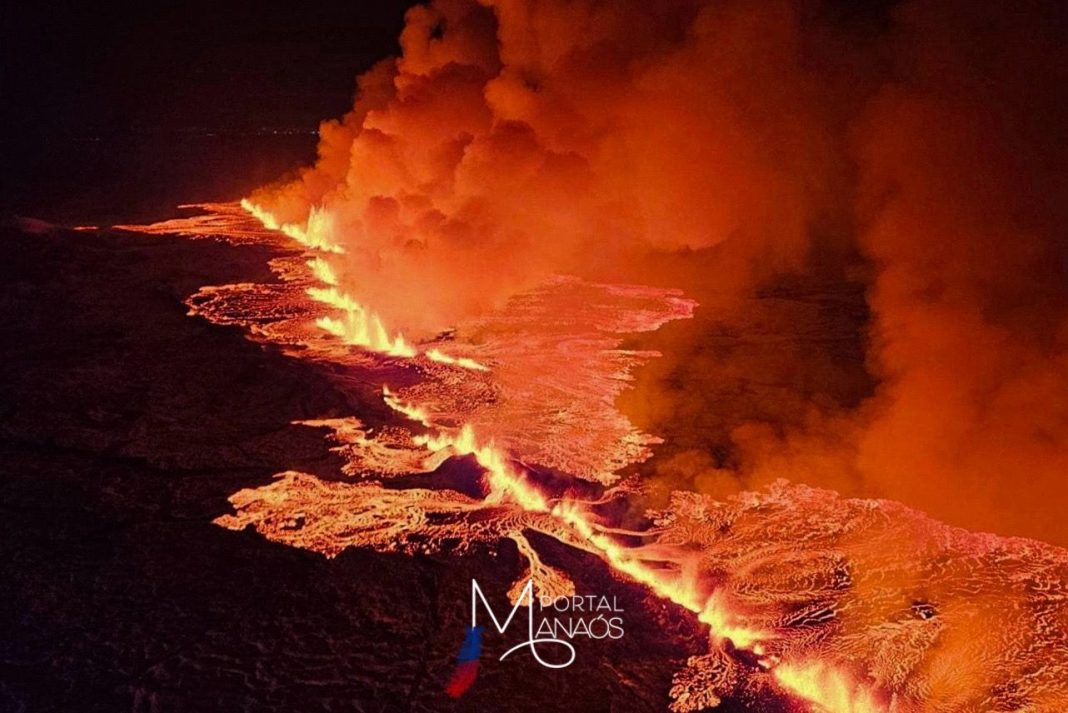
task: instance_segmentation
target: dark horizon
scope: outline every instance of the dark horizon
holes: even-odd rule
[[[0,100],[4,129],[0,141],[5,164],[0,213],[27,215],[53,221],[101,221],[113,216],[112,205],[132,203],[138,216],[162,218],[169,203],[222,198],[230,199],[313,159],[319,121],[340,116],[351,106],[356,76],[380,60],[398,52],[397,40],[410,0],[368,3],[334,0],[309,6],[298,3],[216,3],[201,0],[191,3],[5,3],[2,18]]]

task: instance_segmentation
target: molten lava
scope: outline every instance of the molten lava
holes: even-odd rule
[[[316,301],[329,306],[343,313],[343,317],[339,319],[329,315],[324,315],[316,320],[316,326],[338,337],[347,344],[364,347],[373,351],[401,357],[410,357],[416,354],[415,350],[409,346],[403,336],[399,334],[392,337],[388,334],[379,316],[371,312],[349,295],[332,286],[327,288],[311,287],[307,288],[307,294]]]
[[[308,426],[328,429],[350,480],[340,483],[289,470],[264,487],[241,490],[230,498],[236,512],[216,520],[222,526],[240,530],[250,525],[270,539],[333,556],[352,546],[392,552],[468,552],[513,540],[527,562],[512,591],[531,576],[544,594],[575,592],[569,573],[543,562],[529,532],[601,558],[611,570],[698,616],[708,628],[708,654],[689,659],[670,690],[674,711],[699,711],[730,697],[758,700],[767,690],[788,694],[818,711],[970,711],[991,705],[1055,712],[1068,706],[1068,601],[1061,595],[1068,576],[1068,554],[1052,546],[955,530],[890,501],[842,499],[832,492],[783,483],[721,501],[693,493],[676,492],[669,507],[651,514],[652,527],[628,531],[603,513],[598,504],[639,495],[615,473],[647,456],[652,438],[636,431],[612,406],[635,365],[656,355],[620,350],[620,335],[691,315],[694,304],[674,292],[640,287],[597,285],[562,277],[514,298],[498,312],[458,327],[442,341],[415,345],[398,354],[396,338],[350,340],[346,332],[308,328],[334,313],[373,315],[338,287],[338,276],[324,255],[299,253],[271,262],[281,283],[206,288],[189,300],[193,312],[216,322],[245,324],[255,338],[277,343],[296,355],[342,364],[363,379],[379,379],[383,401],[408,424],[368,428],[354,418],[305,421]],[[390,486],[386,481],[434,471],[447,459],[466,457],[477,463],[482,483],[441,487]],[[228,224],[218,235],[275,240],[228,209],[185,226]],[[571,482],[601,490],[597,498],[579,497],[569,488],[548,487],[539,469],[549,467],[569,475]],[[442,358],[442,345],[466,356]],[[165,230],[184,229],[172,220]]]
[[[301,244],[309,248],[329,253],[341,254],[345,251],[340,245],[332,241],[333,219],[329,212],[321,210],[314,210],[310,213],[304,226],[292,223],[281,224],[268,212],[247,199],[241,199],[240,206],[264,225],[269,230],[277,230]]]

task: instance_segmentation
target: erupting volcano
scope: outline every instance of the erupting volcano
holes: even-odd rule
[[[0,692],[18,711],[55,708],[62,688],[18,681],[36,660],[67,680],[71,697],[97,674],[88,647],[120,652],[101,690],[82,696],[86,712],[121,700],[133,710],[517,710],[939,712],[1068,710],[1068,488],[1068,203],[1065,199],[1068,17],[1057,5],[958,2],[824,3],[436,0],[407,9],[398,54],[360,74],[352,109],[320,125],[315,162],[240,196],[180,205],[178,217],[72,228],[20,217],[5,230],[33,257],[17,262],[4,295],[12,335],[3,449],[24,475],[7,490],[25,531],[53,533],[40,494],[72,488],[94,504],[79,537],[92,543],[95,518],[113,518],[128,537],[98,578],[104,612],[127,607],[129,621],[66,608],[63,585],[25,563],[52,534],[15,546],[18,615]],[[500,609],[529,624],[529,642],[493,618]],[[537,646],[566,645],[572,659],[547,665]],[[87,486],[75,474],[80,457],[107,476]],[[78,643],[52,654],[58,635]]]
[[[237,531],[251,525],[270,539],[334,557],[349,546],[422,554],[485,552],[503,538],[513,541],[524,560],[511,592],[533,578],[541,595],[568,596],[576,589],[567,572],[543,561],[530,533],[597,556],[621,579],[646,586],[652,595],[694,613],[708,628],[708,654],[692,657],[674,678],[672,710],[703,710],[728,697],[755,702],[782,694],[826,710],[972,710],[993,690],[1006,690],[998,705],[1022,695],[1052,709],[1068,702],[1062,658],[1068,609],[1056,591],[1068,575],[1068,554],[1052,546],[954,530],[897,504],[874,500],[844,500],[833,492],[782,483],[721,502],[692,493],[676,493],[666,509],[648,512],[636,527],[621,528],[621,520],[635,520],[618,504],[641,496],[641,483],[619,479],[616,472],[648,457],[656,439],[636,431],[612,405],[635,365],[658,354],[619,350],[619,335],[657,328],[668,320],[691,317],[695,303],[671,291],[558,278],[515,298],[499,312],[458,327],[445,338],[398,350],[360,342],[355,352],[316,312],[346,307],[319,299],[310,282],[332,282],[324,258],[301,253],[272,261],[278,284],[206,287],[189,299],[191,312],[221,324],[240,324],[302,358],[333,362],[347,375],[383,379],[382,400],[404,423],[368,428],[354,416],[301,422],[328,431],[348,479],[338,482],[295,471],[279,473],[275,483],[233,494],[234,513],[216,521]],[[276,240],[226,206],[211,206],[212,214],[162,226],[167,232],[197,233],[196,225],[234,216],[227,229],[209,234]],[[428,352],[460,347],[466,334],[478,334],[458,358],[427,357]],[[446,470],[445,461],[467,457],[474,468]],[[1004,638],[1029,642],[1026,651],[997,644]],[[1026,613],[1003,619],[1005,608]]]

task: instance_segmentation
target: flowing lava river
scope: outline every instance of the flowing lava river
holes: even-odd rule
[[[270,540],[334,557],[349,547],[396,553],[454,555],[487,553],[502,541],[514,542],[524,562],[510,593],[515,600],[529,578],[540,595],[575,595],[577,574],[545,554],[546,542],[596,557],[618,578],[644,588],[652,598],[694,616],[703,628],[703,653],[688,658],[663,700],[673,711],[699,711],[728,700],[746,702],[758,711],[762,700],[783,700],[788,709],[824,711],[1068,711],[1068,553],[1040,542],[973,533],[949,527],[895,502],[841,498],[836,493],[784,482],[722,501],[692,492],[676,492],[667,508],[639,513],[643,485],[627,468],[649,457],[657,438],[637,431],[613,405],[637,367],[657,354],[623,349],[624,337],[691,316],[697,304],[677,292],[638,286],[594,284],[563,276],[513,298],[499,310],[423,343],[404,338],[339,286],[332,261],[340,251],[317,232],[314,215],[305,226],[281,225],[248,202],[192,206],[198,215],[145,226],[115,226],[130,231],[272,245],[274,282],[205,286],[187,300],[191,314],[215,323],[242,326],[251,339],[273,345],[296,358],[326,365],[339,381],[381,392],[382,414],[327,415],[300,423],[322,430],[345,465],[336,479],[298,471],[281,472],[268,485],[232,494],[233,511],[215,522],[233,530],[252,528]]]

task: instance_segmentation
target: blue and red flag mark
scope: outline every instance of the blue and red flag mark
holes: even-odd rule
[[[452,698],[460,698],[471,686],[477,677],[483,627],[479,626],[473,626],[468,628],[465,638],[457,658],[457,664],[444,691]]]

